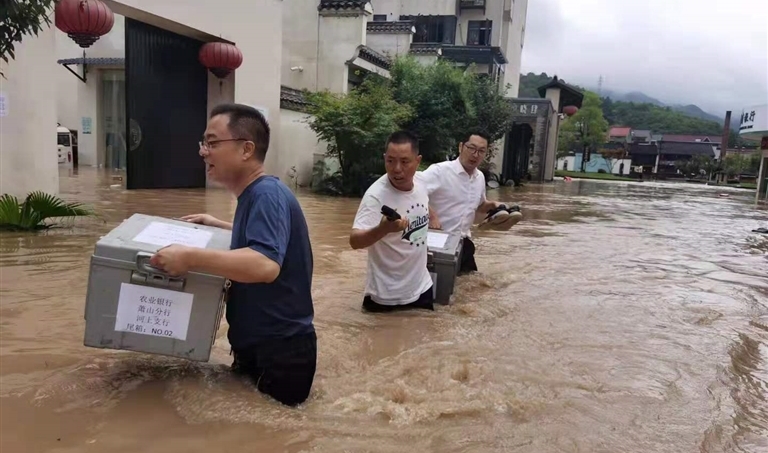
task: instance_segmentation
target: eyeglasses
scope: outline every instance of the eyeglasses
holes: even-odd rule
[[[220,143],[224,142],[237,141],[248,141],[247,139],[239,138],[231,138],[233,139],[208,140],[204,140],[199,142],[199,147],[208,151],[215,147]]]
[[[487,150],[483,148],[478,148],[473,145],[464,145],[470,152],[472,154],[476,155],[481,156],[486,154]]]

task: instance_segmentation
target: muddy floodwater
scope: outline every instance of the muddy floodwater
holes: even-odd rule
[[[310,399],[298,409],[282,408],[227,372],[231,359],[223,322],[210,363],[200,364],[158,356],[83,347],[84,307],[89,261],[96,240],[135,212],[173,217],[200,211],[231,219],[236,202],[219,190],[123,191],[109,175],[82,169],[77,174],[61,173],[62,196],[93,204],[104,219],[77,220],[73,227],[34,234],[2,233],[0,271],[0,450],[4,453],[49,452],[205,452],[604,452],[609,453],[768,452],[768,236],[749,232],[768,225],[768,209],[754,206],[754,192],[679,184],[574,181],[490,191],[488,197],[520,203],[527,218],[508,233],[476,233],[479,274],[459,278],[453,304],[430,313],[375,315],[360,312],[367,252],[350,250],[347,239],[359,200],[321,197],[301,190],[298,196],[308,220],[315,259],[313,290],[318,338],[318,370]]]

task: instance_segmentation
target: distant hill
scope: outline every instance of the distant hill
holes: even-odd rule
[[[603,98],[603,113],[610,125],[623,125],[638,129],[651,129],[654,133],[679,134],[702,134],[719,136],[722,132],[723,119],[704,111],[696,105],[668,105],[643,93],[635,91],[627,93],[620,93],[609,90],[604,90],[601,94]],[[529,73],[521,76],[519,93],[518,97],[540,98],[536,88],[549,82],[553,76],[543,73],[539,74]],[[732,121],[731,144],[735,144],[738,137],[735,127],[739,126]],[[583,87],[571,84],[576,89],[586,91]],[[565,79],[559,78],[562,82],[569,83]]]

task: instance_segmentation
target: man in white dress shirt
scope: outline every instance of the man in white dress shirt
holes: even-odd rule
[[[363,307],[368,312],[384,312],[416,308],[433,310],[433,285],[427,266],[428,252],[426,242],[429,223],[429,201],[425,187],[414,184],[414,176],[421,160],[418,149],[418,140],[408,132],[400,131],[392,134],[386,143],[385,162],[386,174],[374,182],[364,195],[355,218],[349,241],[353,249],[368,249],[367,275]],[[384,205],[397,213],[390,218],[382,214]]]
[[[496,221],[502,229],[508,229],[523,218],[518,207],[507,208],[503,203],[486,200],[486,185],[483,173],[477,169],[484,159],[488,148],[488,139],[484,134],[475,132],[469,135],[466,140],[459,145],[459,157],[454,160],[432,164],[426,171],[416,173],[416,183],[426,188],[429,197],[430,215],[430,228],[441,229],[449,233],[458,232],[464,237],[460,270],[460,274],[478,271],[474,258],[475,246],[471,239],[471,230],[476,214],[487,215],[485,222]]]

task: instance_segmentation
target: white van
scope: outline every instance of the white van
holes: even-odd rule
[[[60,125],[57,127],[58,163],[61,164],[72,163],[72,153],[73,139],[71,131],[67,128]]]

